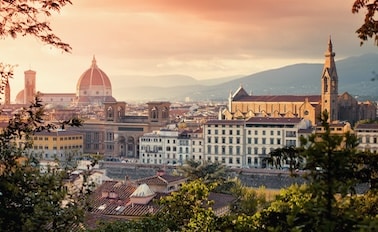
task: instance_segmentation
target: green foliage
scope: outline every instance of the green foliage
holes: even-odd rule
[[[375,18],[375,14],[378,10],[378,0],[355,0],[353,4],[352,11],[352,13],[359,13],[362,9],[366,11],[365,16],[364,22],[362,25],[356,32],[361,40],[361,45],[370,38],[374,38],[375,44],[378,45],[378,22]]]
[[[66,173],[55,172],[53,173],[41,174],[33,161],[27,159],[24,155],[26,149],[32,146],[30,140],[34,132],[39,131],[53,129],[58,125],[46,124],[43,119],[44,110],[40,100],[36,97],[36,101],[30,105],[30,107],[19,111],[9,122],[8,126],[0,133],[0,227],[1,231],[67,231],[68,229],[77,227],[83,218],[83,211],[81,203],[70,199],[66,199],[66,191],[63,186],[63,179]],[[80,126],[79,121],[74,120],[66,123],[73,125]],[[24,142],[17,145],[17,141]]]
[[[213,163],[205,161],[204,162],[192,160],[187,160],[185,164],[179,168],[189,180],[195,180],[200,178],[202,179],[204,183],[221,182],[225,181],[227,178],[226,167],[223,165],[219,163]]]
[[[265,161],[272,166],[273,166],[278,169],[281,169],[284,163],[288,163],[289,165],[289,170],[292,175],[296,175],[295,170],[304,168],[303,167],[304,161],[303,157],[298,154],[302,151],[302,149],[294,147],[295,146],[284,146],[286,147],[274,149],[271,153],[270,151],[269,157],[266,158]]]
[[[205,184],[209,184],[216,183],[216,188],[212,191],[217,192],[226,193],[230,193],[231,188],[233,188],[235,184],[235,180],[230,177],[228,170],[226,166],[217,162],[214,163],[205,161],[204,162],[192,160],[187,160],[185,164],[179,168],[179,172],[183,173],[184,176],[188,177],[189,180],[194,180],[201,179]]]
[[[164,223],[161,222],[152,218],[146,218],[139,220],[123,221],[119,220],[119,221],[110,222],[106,221],[101,223],[100,224],[97,228],[92,230],[88,230],[88,231],[99,232],[121,232],[125,231],[132,232],[166,232],[168,231]]]
[[[168,229],[172,231],[182,230],[185,231],[213,231],[216,225],[215,222],[216,217],[211,207],[212,202],[208,200],[209,193],[215,186],[204,184],[201,179],[197,179],[186,184],[184,184],[178,192],[172,192],[171,195],[164,197],[159,201],[159,205],[161,205],[161,209],[154,217],[156,220],[164,222]]]
[[[17,35],[25,36],[30,34],[46,44],[52,45],[67,52],[71,51],[71,47],[67,44],[62,42],[52,31],[47,20],[46,19],[52,15],[52,12],[60,12],[61,8],[68,4],[72,4],[70,0],[49,0],[51,1],[39,0],[28,1],[20,0],[1,0],[0,15],[0,38],[11,36],[11,37],[16,39]]]
[[[316,228],[314,223],[309,219],[311,219],[309,209],[311,209],[311,201],[312,195],[308,190],[308,186],[305,185],[301,186],[296,185],[292,185],[286,189],[281,190],[280,196],[279,194],[276,199],[269,207],[254,215],[254,219],[257,221],[256,226],[258,231],[294,231],[301,228],[305,231],[310,230],[311,232],[311,228]]]
[[[267,206],[268,204],[265,193],[263,188],[259,189],[258,191],[250,187],[243,186],[240,181],[241,180],[235,180],[235,185],[231,190],[232,193],[237,199],[233,206],[232,211],[233,214],[242,215],[240,214],[248,215],[252,216],[254,214]]]
[[[302,186],[292,186],[284,190],[269,207],[254,215],[256,222],[256,227],[258,231],[369,231],[377,225],[377,212],[372,205],[376,205],[377,198],[375,196],[376,192],[373,188],[367,193],[363,195],[356,195],[355,187],[357,183],[373,183],[372,179],[375,172],[375,156],[357,153],[356,148],[358,144],[358,140],[354,135],[347,133],[344,135],[336,135],[331,133],[330,126],[328,122],[328,114],[324,112],[321,122],[324,132],[316,133],[307,139],[302,139],[303,151],[297,154],[307,161],[305,167],[307,184]]]

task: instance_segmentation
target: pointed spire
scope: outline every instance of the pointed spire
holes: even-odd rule
[[[93,56],[92,63],[92,67],[97,67],[95,56],[94,54]]]
[[[333,51],[333,45],[332,43],[331,36],[330,34],[329,38],[327,51],[325,52],[325,56],[328,57],[334,57],[335,55],[335,53]]]
[[[329,37],[328,48],[328,52],[331,53],[332,53],[333,49],[332,41],[331,38],[331,34]]]

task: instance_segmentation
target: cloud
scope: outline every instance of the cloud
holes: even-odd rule
[[[74,86],[82,72],[89,67],[92,55],[96,55],[99,66],[109,75],[136,74],[160,75],[165,73],[191,75],[197,78],[206,78],[251,73],[271,68],[302,62],[322,62],[330,34],[334,43],[334,48],[338,58],[374,51],[373,44],[368,42],[361,48],[355,30],[363,21],[363,15],[354,15],[350,12],[353,0],[320,0],[314,1],[292,0],[171,0],[81,0],[63,8],[60,15],[54,15],[50,22],[54,32],[73,47],[73,54],[60,55],[45,48],[43,44],[32,39],[27,42],[18,39],[14,42],[4,41],[0,42],[3,58],[19,63],[21,68],[26,68],[30,65],[36,70],[47,93],[69,85]],[[49,78],[56,77],[55,85],[50,85]],[[73,93],[74,89],[60,91]]]

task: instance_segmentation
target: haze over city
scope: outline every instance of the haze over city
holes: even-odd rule
[[[15,39],[7,38],[1,41],[2,62],[19,65],[15,71],[15,78],[11,80],[12,92],[12,99],[23,86],[23,71],[30,69],[37,71],[37,90],[44,92],[75,92],[76,84],[81,74],[91,66],[92,55],[96,56],[98,66],[108,74],[114,86],[128,85],[121,79],[112,77],[126,75],[154,75],[177,74],[188,75],[198,79],[207,79],[238,75],[246,75],[265,70],[284,66],[295,63],[323,63],[328,36],[332,36],[337,59],[354,56],[376,51],[372,41],[368,41],[361,47],[355,31],[363,21],[364,14],[355,15],[351,13],[352,1],[339,0],[329,1],[324,0],[304,2],[298,0],[280,1],[266,0],[262,1],[252,0],[198,0],[188,1],[166,0],[119,0],[115,1],[81,0],[63,8],[61,13],[53,16],[51,26],[55,33],[72,46],[72,53],[66,54],[29,37]]]

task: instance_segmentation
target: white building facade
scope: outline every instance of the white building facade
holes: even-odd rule
[[[302,130],[307,130],[312,127],[310,121],[304,119],[294,118],[280,118],[254,117],[247,120],[210,120],[205,123],[202,128],[195,131],[185,131],[181,132],[166,129],[143,135],[140,139],[140,155],[139,162],[143,164],[176,165],[184,165],[186,160],[191,159],[202,162],[206,161],[214,163],[217,162],[225,165],[231,168],[261,168],[266,167],[264,161],[273,150],[287,146],[299,146],[299,138]]]

